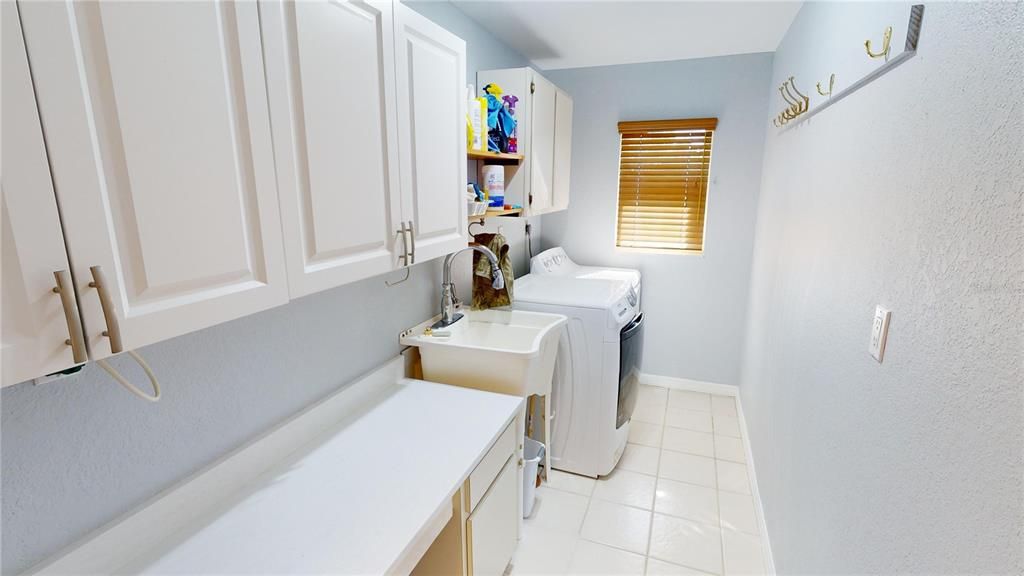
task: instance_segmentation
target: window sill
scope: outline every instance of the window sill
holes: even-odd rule
[[[669,255],[676,256],[703,256],[703,250],[683,250],[673,249],[653,248],[625,247],[615,246],[615,251],[624,253],[637,254]]]

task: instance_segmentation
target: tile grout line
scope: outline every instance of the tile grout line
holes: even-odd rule
[[[669,391],[665,388],[665,400],[662,415],[662,422],[659,435],[659,441],[657,461],[657,465],[655,471],[655,488],[651,504],[651,512],[648,525],[647,543],[645,548],[644,561],[644,574],[646,574],[650,557],[651,541],[653,537],[653,526],[657,496],[657,492],[660,479],[660,471],[662,450],[664,449],[664,435],[667,424],[667,414]]]
[[[720,550],[722,559],[719,573],[724,576],[724,538],[722,533],[720,505],[717,466],[717,453],[714,443],[714,424],[713,411],[710,404],[708,414],[712,421],[712,460],[714,467],[714,486],[710,488],[714,490],[719,519],[718,526],[718,533],[720,541]],[[674,453],[678,453],[701,457],[705,456],[668,449],[664,447],[664,433],[668,427],[667,418],[668,398],[672,389],[666,387],[666,414],[662,426],[662,442],[659,448],[659,464],[656,485],[655,502],[657,497],[657,486],[661,479],[660,472],[660,463],[662,450],[668,450]],[[655,512],[652,507],[651,528],[648,539],[648,552],[646,556],[646,562],[650,561],[650,541],[653,530],[653,521]],[[712,525],[692,519],[666,514],[666,516],[682,519],[692,523],[711,527]],[[674,480],[672,481],[703,488],[709,488],[695,483]],[[699,571],[703,570],[690,566],[668,562],[671,564]],[[707,393],[711,404],[711,398],[714,394]],[[694,432],[707,433],[699,430]]]
[[[721,510],[721,489],[719,485],[718,474],[718,452],[717,445],[714,441],[715,430],[713,408],[714,402],[712,398],[712,438],[715,469],[716,497],[716,505],[719,518],[719,528],[718,532],[720,543],[720,552],[721,556],[720,573],[724,576],[725,572],[724,563],[725,565],[725,549],[724,542],[725,536],[723,526],[723,522]]]
[[[659,486],[662,479],[661,472],[662,455],[664,450],[679,454],[684,454],[696,457],[708,457],[700,454],[665,448],[665,436],[669,427],[667,420],[667,414],[672,388],[657,386],[665,392],[665,400],[662,410],[662,418],[657,435],[657,451],[656,465],[653,476],[655,481],[655,488],[651,503],[646,546],[642,555],[644,574],[649,568],[649,563],[652,558],[651,554],[653,535],[653,522],[657,513],[655,509],[657,500]],[[726,529],[722,515],[721,494],[725,493],[752,497],[752,493],[746,493],[722,490],[720,486],[718,464],[724,462],[742,466],[747,469],[747,478],[750,483],[750,465],[745,462],[735,462],[721,458],[715,440],[717,435],[714,419],[714,405],[713,398],[717,394],[709,393],[703,393],[709,396],[710,408],[707,412],[712,422],[710,434],[712,442],[712,454],[711,458],[714,468],[714,484],[711,488],[715,491],[716,501],[716,510],[718,517],[717,527],[720,540],[720,548],[721,560],[719,574],[725,576],[725,554],[724,537]],[[583,536],[582,530],[591,511],[595,500],[639,510],[648,511],[643,507],[594,497],[597,489],[598,478],[586,497],[587,501],[583,517],[574,535],[573,544],[569,554],[570,567],[578,548],[580,541],[585,541],[625,553],[638,554],[632,550],[609,544],[592,540]],[[549,490],[559,493],[584,496],[576,492],[566,489],[555,488],[547,486]],[[668,514],[668,517],[677,518],[698,524],[705,524],[699,520]],[[740,424],[740,434],[738,440],[746,448],[747,439]],[[704,485],[675,480],[675,482],[701,488],[709,488]],[[739,420],[739,403],[737,398],[732,397],[737,413],[733,418]],[[699,433],[708,434],[708,432],[670,426],[674,429],[681,429]],[[645,422],[641,420],[633,421],[655,426],[654,422]],[[633,473],[646,476],[650,475],[634,470],[629,471]],[[757,536],[759,540],[764,540],[760,534],[755,535],[743,532],[752,536]],[[685,567],[687,565],[670,562],[669,564]],[[755,516],[759,515],[755,505]],[[627,445],[632,443],[627,438]],[[639,446],[647,446],[640,444],[635,444]]]

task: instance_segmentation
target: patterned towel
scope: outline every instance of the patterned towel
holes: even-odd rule
[[[473,264],[472,309],[484,309],[507,306],[511,306],[513,291],[514,272],[509,253],[509,247],[504,236],[500,234],[481,233],[474,236],[474,242],[488,248],[499,257],[499,265],[504,275],[505,287],[497,290],[492,287],[492,272],[490,263],[486,256],[477,251],[473,251]]]

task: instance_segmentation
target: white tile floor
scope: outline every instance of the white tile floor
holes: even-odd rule
[[[630,429],[629,443],[615,471],[609,476],[596,480],[554,470],[539,491],[532,516],[525,521],[525,531],[513,561],[512,574],[521,576],[545,574],[696,575],[762,574],[766,570],[734,398],[643,385]]]

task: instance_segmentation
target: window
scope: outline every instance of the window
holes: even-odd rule
[[[703,248],[706,201],[713,132],[718,122],[715,118],[620,122],[618,128],[621,138],[617,230],[616,245],[620,247],[695,252],[701,252]]]

